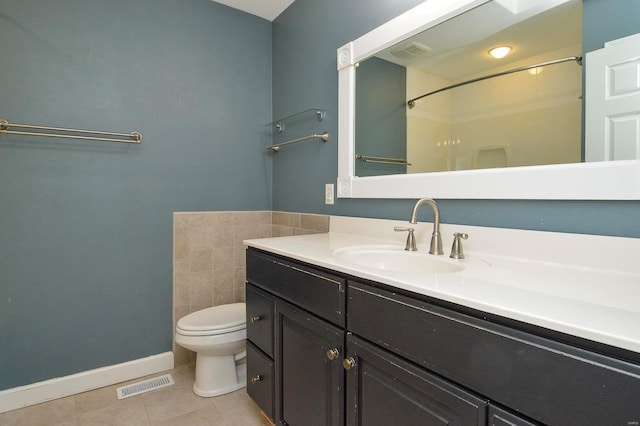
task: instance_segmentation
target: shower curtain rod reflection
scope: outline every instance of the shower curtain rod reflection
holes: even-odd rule
[[[120,133],[96,131],[64,128],[9,123],[5,120],[0,119],[0,134],[8,134],[34,136],[63,138],[113,142],[139,144],[141,143],[142,137],[139,132],[133,132],[129,134],[125,133]],[[21,131],[11,130],[12,128],[25,129],[30,129],[36,131]],[[57,133],[46,133],[40,131],[49,131]]]
[[[473,83],[493,78],[518,72],[566,62],[575,61],[578,65],[582,65],[582,56],[573,56],[530,65],[516,68],[480,77],[454,84],[428,93],[421,95],[406,102],[410,109],[415,107],[415,101],[419,100],[432,95],[448,90]]]

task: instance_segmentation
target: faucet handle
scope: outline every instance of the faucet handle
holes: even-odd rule
[[[450,258],[457,259],[463,259],[465,258],[464,254],[461,240],[468,240],[468,234],[464,233],[453,233],[454,239],[451,251]]]
[[[394,226],[394,231],[399,232],[408,232],[407,241],[406,240],[405,250],[408,251],[417,251],[417,249],[415,237],[414,232],[414,228],[410,228],[397,226],[395,228]]]

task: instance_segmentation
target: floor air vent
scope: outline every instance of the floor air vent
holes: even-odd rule
[[[161,376],[125,386],[117,388],[117,393],[118,399],[122,399],[172,385],[174,382],[170,373],[165,375]]]

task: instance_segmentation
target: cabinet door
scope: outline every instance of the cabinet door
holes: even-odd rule
[[[294,426],[315,426],[342,425],[344,408],[344,371],[341,363],[343,350],[344,331],[318,318],[295,306],[277,298],[276,303],[275,355],[276,379],[276,423]],[[332,355],[330,360],[327,352],[331,350],[337,350],[337,356]]]
[[[486,424],[487,402],[466,391],[427,372],[380,348],[370,344],[352,335],[348,335],[346,364],[352,362],[347,374],[347,425],[377,426],[400,425],[406,426],[455,425],[465,426]]]

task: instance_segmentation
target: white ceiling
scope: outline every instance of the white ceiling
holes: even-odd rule
[[[577,47],[570,55],[581,55],[580,47],[582,36],[582,2],[577,0],[566,1],[558,7],[559,0],[537,1],[542,10],[533,9],[515,14],[503,5],[510,4],[504,0],[484,4],[415,36],[408,41],[400,43],[375,55],[380,58],[400,65],[422,70],[446,80],[453,81],[475,77],[480,73],[490,73],[530,64],[523,61],[541,54]],[[390,52],[408,47],[412,41],[428,48],[428,51],[413,58],[399,58]],[[513,50],[506,59],[498,62],[488,54],[488,49],[501,45],[511,46]],[[551,7],[544,11],[544,3]],[[528,4],[533,4],[533,0],[526,0]]]
[[[291,4],[295,0],[212,0],[218,3],[255,15],[268,20],[272,21]]]

